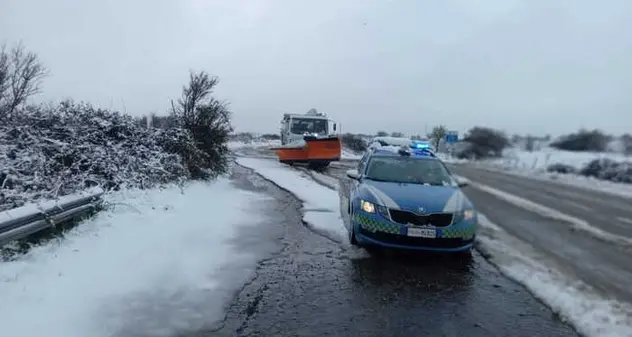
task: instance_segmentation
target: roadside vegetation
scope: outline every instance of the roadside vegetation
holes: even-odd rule
[[[41,90],[41,83],[50,72],[35,53],[28,51],[21,43],[12,47],[4,46],[0,48],[0,211],[18,207],[27,202],[70,194],[94,186],[99,186],[108,191],[124,188],[150,188],[168,184],[182,184],[191,179],[212,179],[228,170],[228,149],[226,143],[231,130],[231,113],[226,103],[218,100],[211,94],[220,80],[203,71],[190,73],[189,82],[183,87],[181,95],[164,116],[152,116],[151,122],[117,111],[98,108],[88,103],[66,100],[59,103],[33,104],[30,99]]]

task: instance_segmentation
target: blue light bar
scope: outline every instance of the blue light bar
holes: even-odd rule
[[[412,141],[410,147],[416,149],[428,149],[430,148],[430,144],[428,142],[418,141]]]

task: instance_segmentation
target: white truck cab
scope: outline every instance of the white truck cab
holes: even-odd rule
[[[324,137],[328,136],[336,131],[336,125],[333,121],[329,120],[326,114],[318,112],[314,109],[310,109],[306,114],[295,114],[285,113],[281,122],[281,143],[284,145],[303,141],[305,136]],[[330,123],[333,123],[332,132],[330,132]]]

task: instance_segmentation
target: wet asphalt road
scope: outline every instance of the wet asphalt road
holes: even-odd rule
[[[632,302],[632,289],[629,284],[632,277],[632,247],[605,242],[586,232],[574,230],[569,223],[549,218],[535,212],[518,207],[482,190],[476,189],[475,185],[464,189],[465,194],[473,201],[479,211],[486,215],[490,220],[518,238],[531,244],[546,255],[561,268],[582,280],[610,298]],[[632,200],[596,191],[589,191],[577,187],[538,180],[461,165],[450,165],[451,172],[465,177],[474,182],[498,189],[587,221],[590,225],[614,234],[632,238],[632,223],[628,223],[623,219],[632,219]]]
[[[301,205],[293,196],[270,183],[252,183],[250,171],[237,167],[234,174],[241,187],[261,191],[275,197],[278,202],[277,206],[279,225],[283,227],[279,250],[261,262],[253,279],[240,291],[227,309],[226,318],[215,329],[199,333],[194,336],[377,336],[469,336],[473,337],[512,336],[577,336],[573,330],[559,320],[520,286],[505,278],[478,254],[467,260],[459,260],[446,256],[385,252],[376,256],[369,255],[362,250],[345,247],[309,230],[301,221]],[[243,249],[249,249],[246,242]]]

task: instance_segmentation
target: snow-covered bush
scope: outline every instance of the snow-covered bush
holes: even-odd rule
[[[554,164],[547,167],[547,172],[552,172],[564,174],[578,174],[583,176],[596,178],[602,180],[606,180],[619,183],[632,183],[632,164],[617,162],[613,160],[605,158],[601,158],[592,161],[579,170],[572,166],[565,164]]]
[[[41,79],[48,73],[35,53],[25,51],[21,44],[9,51],[0,45],[0,211],[21,206],[26,202],[69,194],[96,185],[108,190],[124,188],[147,188],[169,183],[178,183],[188,179],[203,179],[212,178],[227,171],[228,135],[232,130],[230,119],[231,113],[224,103],[211,96],[212,90],[218,82],[218,77],[211,77],[205,72],[191,73],[189,85],[183,88],[182,97],[169,116],[152,115],[150,119],[136,118],[117,112],[94,108],[88,104],[76,104],[68,100],[56,106],[27,106],[29,97],[39,92]]]
[[[357,153],[362,152],[366,150],[368,145],[365,140],[360,137],[357,135],[349,133],[346,133],[342,135],[341,140],[342,144],[347,148]]]
[[[228,171],[228,159],[229,149],[227,143],[233,130],[231,123],[231,112],[225,103],[218,100],[212,96],[213,89],[219,82],[218,78],[203,71],[198,73],[191,72],[189,84],[183,88],[181,97],[178,101],[178,106],[173,108],[172,115],[177,125],[191,133],[197,148],[204,154],[196,158],[195,166],[188,165],[194,178],[210,178],[220,173]]]
[[[577,169],[571,165],[561,163],[557,163],[555,164],[549,165],[546,170],[549,172],[566,174],[570,174],[577,173]]]
[[[145,188],[167,183],[183,181],[190,178],[192,170],[200,169],[200,163],[204,162],[206,154],[197,148],[190,132],[182,129],[153,129],[139,126],[132,117],[116,112],[98,109],[86,104],[75,104],[69,100],[56,106],[25,107],[11,116],[0,116],[0,211],[20,206],[28,201],[68,194],[96,185],[108,190],[130,187]]]
[[[474,127],[468,131],[463,140],[464,143],[468,144],[467,147],[457,153],[457,159],[479,159],[499,157],[502,155],[502,151],[509,146],[510,142],[506,135],[501,131],[486,127]]]
[[[591,130],[591,131],[582,129],[576,133],[563,136],[559,139],[553,142],[550,146],[557,149],[569,151],[580,151],[601,152],[605,151],[610,140],[610,137],[599,130]]]
[[[605,158],[603,159],[596,159],[587,164],[579,173],[584,176],[593,177],[604,180],[623,183],[632,183],[632,165],[625,163],[620,163]]]

